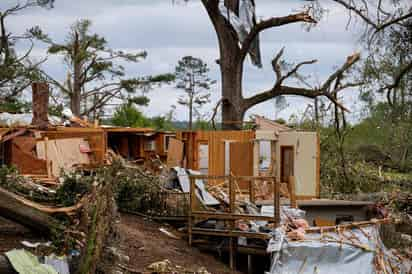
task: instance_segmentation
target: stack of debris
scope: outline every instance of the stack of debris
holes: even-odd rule
[[[8,175],[3,169],[1,179],[10,181],[0,183],[9,190],[0,187],[0,212],[1,216],[20,224],[37,232],[44,237],[51,240],[51,244],[39,253],[37,248],[33,249],[34,256],[24,250],[13,250],[6,253],[7,259],[1,257],[0,264],[0,269],[9,272],[14,269],[22,273],[56,273],[61,265],[66,269],[71,262],[70,273],[95,273],[99,271],[103,273],[116,273],[120,268],[117,259],[122,257],[110,255],[117,252],[116,246],[119,240],[116,226],[118,218],[117,209],[114,198],[113,187],[116,180],[116,172],[108,168],[102,168],[90,177],[79,171],[62,177],[61,185],[54,191],[45,191],[49,188],[38,185],[30,179],[16,175],[15,171]],[[35,202],[30,198],[35,197],[42,203]],[[16,185],[11,184],[15,177]],[[25,198],[19,193],[26,193]],[[61,256],[56,258],[53,254]],[[31,192],[37,193],[34,196]]]
[[[273,238],[268,246],[268,252],[272,253],[272,261],[271,268],[269,273],[273,274],[280,273],[391,273],[408,273],[412,267],[411,261],[385,248],[380,238],[379,231],[379,226],[388,220],[354,223],[332,227],[322,227],[306,228],[303,233],[289,233],[286,237],[284,231],[278,229],[278,234]]]

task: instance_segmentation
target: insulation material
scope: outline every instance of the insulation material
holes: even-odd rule
[[[59,176],[62,169],[66,171],[71,170],[74,166],[79,165],[85,165],[90,164],[90,160],[88,154],[81,152],[81,147],[86,145],[87,142],[82,138],[70,138],[66,139],[47,140],[47,146],[45,146],[45,141],[37,142],[36,146],[38,158],[46,160],[46,159],[52,162],[52,174],[57,177]]]
[[[256,23],[255,14],[255,6],[252,0],[239,0],[239,16],[225,6],[224,0],[219,1],[219,9],[221,14],[231,25],[236,32],[238,36],[240,43],[243,43],[246,38]],[[261,58],[259,37],[257,35],[251,45],[249,50],[249,54],[254,65],[260,68],[262,67],[262,63]]]
[[[0,126],[5,127],[19,127],[30,126],[33,118],[33,114],[31,113],[17,114],[13,114],[5,112],[1,113],[0,114]],[[49,123],[53,125],[56,125],[60,124],[60,118],[52,116],[50,116],[49,119]]]
[[[379,235],[379,226],[374,224],[360,228],[347,229],[336,232],[310,232],[305,233],[304,240],[298,241],[289,241],[278,238],[281,242],[272,242],[269,246],[273,252],[270,272],[265,273],[270,274],[298,273],[302,274],[325,273],[334,273],[351,274],[360,273],[365,274],[386,273],[391,274],[395,273],[404,274],[408,273],[411,268],[411,261],[401,260],[384,247]]]

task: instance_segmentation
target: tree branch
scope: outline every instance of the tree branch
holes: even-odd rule
[[[337,106],[345,111],[350,111],[338,102],[334,95],[336,93],[346,88],[360,85],[363,83],[349,83],[342,85],[340,84],[336,85],[331,91],[331,86],[333,82],[343,78],[343,74],[353,66],[360,58],[359,53],[355,53],[347,58],[346,62],[331,75],[320,87],[312,89],[282,85],[282,81],[294,74],[303,64],[311,64],[315,62],[315,60],[303,62],[298,64],[289,72],[284,76],[280,77],[281,81],[277,80],[274,86],[270,89],[259,93],[243,100],[242,107],[245,111],[253,106],[281,95],[297,95],[309,98],[314,98],[320,96],[325,96]],[[277,54],[272,63],[276,69],[275,71],[277,74],[282,73],[274,60],[279,60],[282,51]]]
[[[381,90],[385,90],[385,89],[389,91],[398,87],[402,79],[406,74],[412,70],[412,62],[411,62],[407,64],[402,68],[401,69],[397,75],[395,75],[393,83],[388,85],[381,89]]]
[[[242,44],[241,52],[241,56],[242,60],[245,58],[253,41],[257,36],[261,32],[267,29],[284,25],[298,22],[317,23],[317,21],[309,15],[308,10],[303,12],[297,13],[282,17],[273,17],[269,19],[261,21],[254,26]]]
[[[406,14],[398,17],[389,16],[391,15],[387,12],[382,10],[381,1],[378,2],[377,11],[377,18],[378,22],[376,22],[367,15],[367,10],[368,8],[365,3],[365,9],[362,9],[351,3],[354,1],[336,0],[332,0],[334,1],[342,6],[351,12],[353,12],[360,17],[360,18],[374,29],[376,33],[386,28],[387,27],[400,22],[411,17],[412,17],[412,11],[410,11]],[[380,22],[379,11],[387,17],[392,19]]]

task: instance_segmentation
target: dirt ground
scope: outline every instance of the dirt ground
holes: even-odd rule
[[[173,266],[182,266],[186,271],[197,272],[202,266],[210,273],[218,274],[231,273],[228,266],[212,255],[201,252],[195,248],[189,248],[186,238],[178,240],[169,237],[158,230],[163,227],[168,229],[168,226],[145,219],[136,215],[122,214],[121,217],[120,232],[122,236],[121,249],[130,259],[127,268],[133,273],[140,273],[147,271],[146,267],[153,263],[168,259]],[[31,231],[20,225],[9,221],[0,217],[0,254],[15,248],[24,248],[20,241],[39,242],[46,242],[47,240],[38,235],[32,233]]]
[[[20,241],[26,241],[35,243],[36,242],[45,242],[47,241],[40,236],[32,233],[31,231],[20,225],[0,217],[0,254],[1,254],[15,248],[24,248]]]
[[[120,228],[123,238],[121,247],[125,254],[130,257],[129,263],[128,267],[136,272],[140,272],[144,271],[146,267],[152,263],[168,259],[174,265],[182,266],[189,271],[196,271],[203,266],[211,273],[221,274],[222,273],[230,273],[229,267],[213,256],[201,252],[195,248],[189,248],[187,241],[183,239],[181,240],[172,239],[159,231],[159,227],[167,227],[158,223],[152,222],[141,217],[127,214],[122,214],[121,219],[121,224]]]

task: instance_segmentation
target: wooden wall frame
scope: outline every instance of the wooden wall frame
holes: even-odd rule
[[[292,156],[293,170],[293,174],[289,174],[289,176],[295,176],[295,149],[293,145],[281,145],[280,148],[280,154],[279,165],[280,171],[279,169],[280,181],[282,182],[284,175],[284,171],[283,167],[284,163],[284,153],[283,155],[284,150],[289,149],[293,150],[292,151]],[[287,180],[284,182],[288,182],[288,178]]]

